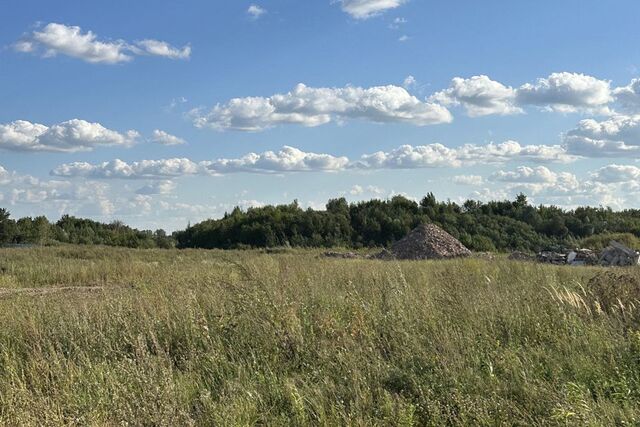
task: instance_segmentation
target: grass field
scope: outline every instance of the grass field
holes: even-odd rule
[[[601,269],[558,267],[498,260],[473,259],[435,262],[399,262],[323,259],[315,251],[293,251],[284,253],[156,250],[141,251],[109,248],[63,247],[53,248],[0,250],[0,425],[399,425],[638,425],[640,421],[640,315],[634,305],[640,270],[616,270],[618,276],[603,275]]]

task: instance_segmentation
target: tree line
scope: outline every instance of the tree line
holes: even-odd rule
[[[640,237],[640,210],[615,211],[602,207],[583,207],[568,211],[554,206],[534,206],[528,203],[527,197],[521,193],[514,201],[500,201],[482,202],[470,200],[460,204],[449,201],[438,201],[431,192],[418,203],[398,195],[388,200],[374,200],[350,203],[343,198],[333,199],[328,202],[325,210],[302,209],[297,202],[286,205],[251,208],[245,211],[237,208],[220,219],[204,221],[173,234],[179,248],[240,248],[290,246],[303,247],[344,247],[355,248],[388,246],[405,236],[413,228],[423,223],[435,223],[457,238],[466,246],[475,251],[509,251],[513,250],[532,251],[573,247],[586,239],[601,244],[593,237],[600,236],[604,241],[613,233],[628,233],[628,238]]]
[[[603,246],[614,233],[627,233],[622,238],[634,242],[640,235],[640,210],[633,209],[618,211],[603,207],[582,207],[572,210],[566,210],[553,206],[532,206],[522,193],[514,200],[483,202],[469,200],[461,204],[448,201],[438,201],[430,192],[419,203],[399,195],[387,200],[374,200],[350,203],[343,198],[329,200],[324,210],[302,209],[296,201],[290,204],[243,209],[236,208],[219,219],[206,220],[169,235],[163,230],[137,230],[117,221],[107,224],[66,215],[53,224],[45,217],[12,219],[7,209],[0,209],[0,245],[15,244],[51,244],[62,243],[119,246],[135,248],[208,248],[235,249],[289,246],[294,247],[346,247],[350,248],[385,247],[402,238],[413,228],[423,223],[435,223],[457,238],[466,246],[475,251],[508,251],[512,250],[535,251],[543,249],[565,248],[587,243],[594,246]]]
[[[34,217],[25,217],[16,220],[12,219],[8,210],[0,208],[0,245],[44,245],[60,243],[118,246],[134,248],[169,248],[174,246],[174,239],[163,230],[152,231],[148,230],[142,231],[132,228],[118,221],[106,224],[91,220],[65,215],[53,224],[44,216]]]

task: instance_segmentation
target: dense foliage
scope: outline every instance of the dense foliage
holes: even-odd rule
[[[413,228],[421,223],[436,223],[473,250],[482,251],[529,250],[576,245],[578,240],[600,235],[606,241],[611,233],[628,233],[640,237],[640,209],[615,212],[609,208],[584,207],[573,210],[565,210],[552,206],[531,206],[523,194],[514,201],[494,201],[486,203],[470,200],[461,205],[451,202],[439,202],[430,193],[418,203],[401,196],[396,196],[389,200],[374,200],[349,204],[344,198],[329,200],[325,211],[303,210],[296,204],[253,208],[243,211],[237,208],[220,219],[204,221],[175,234],[178,246],[184,248],[228,248],[284,246],[325,247],[341,246],[358,248],[363,247],[386,246],[403,237]]]
[[[0,209],[0,245],[18,245],[64,243],[83,244],[96,244],[112,246],[120,246],[134,248],[168,248],[173,246],[173,239],[162,230],[153,231],[140,231],[127,226],[117,221],[110,224],[106,224],[86,219],[82,219],[66,215],[55,223],[50,223],[46,217],[42,216],[34,218],[27,217],[16,220],[11,219],[9,212],[5,209]]]
[[[568,211],[554,206],[532,206],[522,194],[513,201],[493,201],[485,203],[469,200],[461,205],[449,201],[440,202],[430,193],[418,203],[401,196],[396,196],[388,200],[372,200],[349,204],[344,198],[329,200],[325,210],[302,209],[297,203],[248,209],[244,211],[238,208],[218,219],[210,219],[169,235],[164,230],[142,231],[129,227],[120,222],[107,224],[65,215],[55,223],[51,223],[44,217],[11,219],[6,209],[0,209],[0,245],[15,244],[50,244],[54,243],[95,244],[136,248],[218,248],[225,249],[287,246],[300,247],[346,247],[355,248],[388,246],[403,237],[412,229],[422,223],[436,223],[474,251],[502,251],[515,250],[536,251],[541,249],[570,247],[578,245],[600,249],[613,237],[633,247],[639,247],[640,227],[640,210],[615,211],[601,207],[583,207]]]

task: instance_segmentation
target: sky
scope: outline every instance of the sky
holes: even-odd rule
[[[503,200],[524,192],[532,203],[574,208],[581,205],[606,206],[616,209],[640,208],[640,46],[638,42],[640,1],[542,0],[536,2],[396,0],[245,0],[137,1],[23,0],[4,2],[0,10],[0,204],[16,217],[44,215],[55,221],[64,213],[104,221],[120,220],[137,228],[175,230],[204,219],[220,217],[235,206],[246,208],[297,200],[301,206],[322,209],[329,198],[344,197],[351,201],[389,198],[399,194],[417,200],[432,191],[439,200]]]

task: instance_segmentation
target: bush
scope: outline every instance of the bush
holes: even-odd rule
[[[640,249],[640,239],[631,233],[618,233],[612,234],[609,233],[605,234],[595,235],[578,241],[579,247],[586,248],[598,251],[603,249],[608,246],[611,241],[614,240],[634,249]]]

